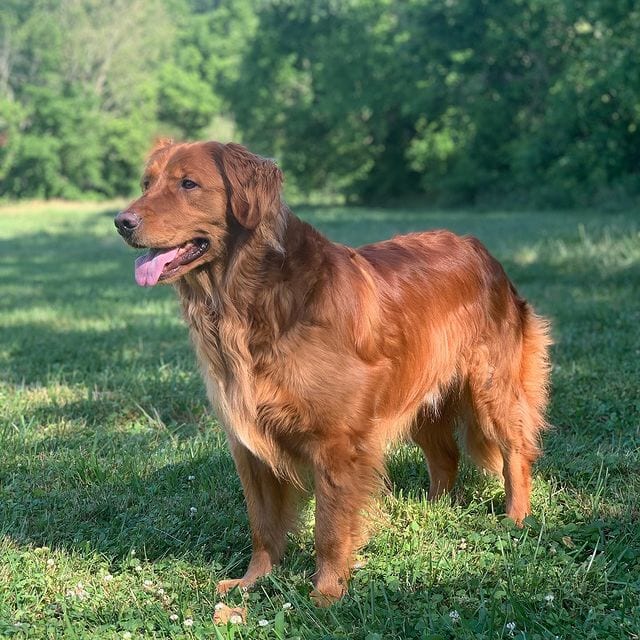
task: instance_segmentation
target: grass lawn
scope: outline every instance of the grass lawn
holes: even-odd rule
[[[241,490],[220,428],[208,410],[203,387],[173,291],[167,286],[142,291],[132,281],[135,252],[125,247],[114,231],[111,212],[95,205],[42,205],[0,210],[0,638],[349,638],[365,640],[413,638],[639,638],[640,631],[640,217],[635,213],[485,213],[323,208],[301,212],[333,239],[357,245],[410,230],[444,227],[478,236],[504,264],[519,290],[552,319],[554,336],[551,423],[534,476],[533,515],[520,531],[503,518],[504,492],[497,482],[464,465],[453,498],[427,504],[428,474],[417,449],[404,445],[389,455],[390,492],[379,500],[384,514],[363,554],[368,563],[354,575],[348,597],[328,610],[315,610],[308,599],[314,557],[310,517],[291,540],[285,564],[246,597],[247,625],[214,626],[215,581],[242,571],[248,562],[250,539]],[[227,605],[243,603],[237,591],[226,599]]]

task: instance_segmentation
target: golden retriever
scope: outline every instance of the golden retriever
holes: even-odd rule
[[[519,524],[530,511],[531,466],[539,454],[539,433],[545,424],[550,344],[548,324],[517,293],[501,266],[478,240],[441,230],[410,234],[356,249],[332,242],[293,214],[281,199],[282,173],[272,161],[253,154],[240,145],[211,142],[175,144],[162,140],[150,154],[142,180],[143,194],[114,219],[119,232],[131,246],[150,250],[136,261],[135,276],[140,286],[173,283],[179,296],[211,402],[225,430],[244,491],[252,536],[252,555],[245,575],[218,583],[221,594],[236,585],[246,589],[281,560],[307,480],[312,480],[315,496],[315,542],[317,566],[312,597],[322,605],[344,595],[355,551],[364,542],[363,513],[383,474],[385,448],[402,437],[411,437],[424,452],[430,477],[429,498],[434,499],[452,488],[456,478],[461,445],[478,465],[505,478],[506,513]]]

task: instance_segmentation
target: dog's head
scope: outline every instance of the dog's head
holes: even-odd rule
[[[235,236],[253,233],[280,205],[281,173],[273,161],[252,154],[240,145],[211,142],[176,144],[162,139],[151,152],[141,181],[142,195],[114,218],[117,230],[132,247],[148,248],[149,252],[137,259],[135,270],[136,281],[143,286],[152,286],[160,282],[171,283],[202,264],[222,259]]]

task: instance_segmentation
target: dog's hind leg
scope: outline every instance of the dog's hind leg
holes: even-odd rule
[[[411,434],[413,441],[422,449],[428,468],[430,480],[428,499],[435,500],[452,489],[456,479],[460,455],[458,445],[454,437],[455,423],[456,419],[453,400],[445,400],[442,406],[424,408],[419,414]]]
[[[230,447],[244,491],[252,537],[252,553],[249,565],[242,578],[223,580],[218,583],[217,588],[218,593],[223,594],[236,587],[246,589],[252,586],[257,579],[269,573],[274,566],[280,562],[285,550],[287,539],[287,532],[295,525],[300,499],[300,490],[291,482],[276,476],[270,467],[256,457],[238,441],[230,437]]]
[[[537,456],[537,446],[525,436],[531,430],[521,409],[519,399],[513,390],[506,385],[495,385],[489,390],[475,380],[470,380],[468,391],[472,410],[466,422],[464,432],[465,448],[472,459],[478,466],[496,474],[504,480],[506,499],[506,512],[518,525],[530,512],[531,470],[532,464]]]
[[[532,408],[518,378],[512,378],[509,384],[496,385],[487,393],[486,389],[472,389],[475,424],[466,431],[466,447],[473,460],[481,466],[502,476],[504,480],[506,499],[506,514],[519,525],[530,512],[530,498],[532,482],[531,473],[533,464],[540,453],[538,439],[539,433],[542,427],[540,414]]]
[[[504,478],[507,515],[519,525],[530,512],[530,498],[532,482],[532,465],[540,453],[535,437],[537,433],[537,425],[533,424],[527,410],[526,403],[521,394],[514,393],[495,406],[490,404],[487,408],[498,438],[503,461],[502,474]]]

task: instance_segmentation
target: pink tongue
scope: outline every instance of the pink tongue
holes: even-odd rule
[[[157,250],[153,249],[135,260],[135,278],[138,285],[149,287],[154,286],[158,281],[165,266],[174,259],[179,250],[178,248],[166,250]]]

